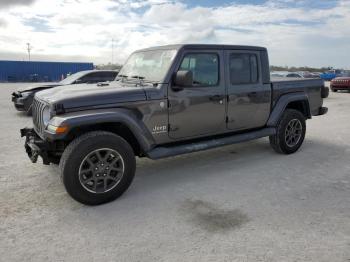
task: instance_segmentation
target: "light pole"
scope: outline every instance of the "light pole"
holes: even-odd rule
[[[31,59],[30,53],[32,48],[32,45],[31,47],[30,43],[25,44],[27,45],[28,59],[29,62]]]

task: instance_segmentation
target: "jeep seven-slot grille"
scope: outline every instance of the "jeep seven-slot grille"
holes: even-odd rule
[[[46,105],[46,104],[34,98],[33,104],[32,107],[33,122],[35,131],[41,136],[43,135],[45,128],[45,126],[43,122],[43,112]]]

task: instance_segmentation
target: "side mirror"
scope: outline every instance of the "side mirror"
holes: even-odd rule
[[[174,79],[174,85],[175,89],[179,90],[178,86],[179,87],[181,88],[185,87],[189,87],[193,85],[193,75],[192,71],[182,70],[180,70],[176,72]]]
[[[84,82],[80,79],[78,79],[74,81],[74,84],[80,84]]]

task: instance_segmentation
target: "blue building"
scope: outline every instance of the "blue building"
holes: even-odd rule
[[[54,81],[60,81],[63,75],[65,78],[68,73],[74,73],[85,70],[89,70],[93,69],[93,63],[86,63],[64,62],[48,62],[26,61],[4,61],[0,60],[0,82],[34,82],[43,81],[47,82]]]

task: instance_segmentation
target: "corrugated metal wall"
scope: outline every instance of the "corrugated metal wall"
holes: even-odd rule
[[[93,69],[93,64],[91,63],[60,62],[42,62],[16,61],[0,61],[0,82],[13,82],[34,81],[32,82],[41,81],[57,81],[61,80],[62,73],[65,77],[69,73],[75,73],[79,71],[88,70]]]

